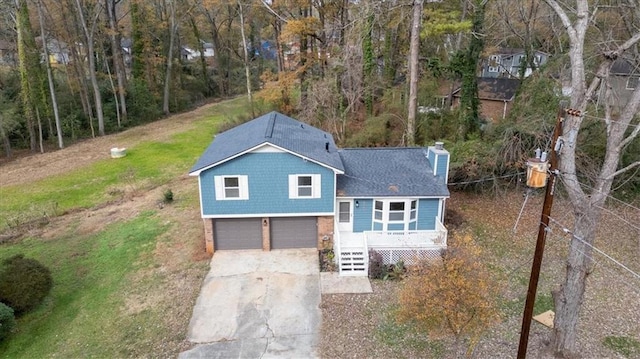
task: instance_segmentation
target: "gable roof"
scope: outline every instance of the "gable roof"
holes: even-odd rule
[[[270,144],[289,152],[340,172],[344,172],[344,167],[333,138],[331,134],[301,122],[277,112],[270,112],[253,120],[230,129],[215,136],[214,140],[190,171],[190,175],[197,175],[201,171],[236,157],[264,144]]]
[[[362,196],[375,197],[398,196],[410,196],[423,197],[427,196],[440,197],[448,197],[449,193],[444,178],[433,175],[433,170],[429,162],[425,148],[353,148],[349,149],[343,149],[339,152],[345,167],[345,174],[337,176],[337,196],[356,197]]]

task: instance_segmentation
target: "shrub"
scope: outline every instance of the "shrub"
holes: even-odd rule
[[[174,199],[174,195],[171,189],[168,189],[164,191],[163,196],[163,202],[166,204],[172,203]]]
[[[13,308],[16,314],[21,314],[34,308],[41,303],[44,298],[48,295],[53,285],[53,280],[49,269],[34,259],[26,258],[21,254],[10,257],[3,261],[3,265],[0,269],[0,301],[8,305]]]
[[[14,310],[10,307],[0,302],[0,342],[10,334],[16,323],[15,322]]]
[[[383,263],[383,259],[381,254],[375,251],[369,251],[369,278],[374,279],[382,279],[386,276],[387,272],[386,267]]]

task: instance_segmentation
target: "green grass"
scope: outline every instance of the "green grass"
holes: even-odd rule
[[[18,253],[36,259],[51,269],[54,280],[53,290],[38,309],[19,318],[17,329],[8,339],[0,343],[0,358],[38,358],[54,356],[62,358],[95,357],[139,357],[162,352],[167,342],[177,347],[186,333],[175,331],[161,305],[141,305],[139,310],[127,311],[130,299],[169,286],[153,268],[163,263],[156,263],[153,254],[157,244],[167,240],[163,235],[171,225],[152,212],[146,212],[125,222],[114,223],[99,233],[90,235],[76,235],[80,220],[70,225],[65,235],[44,241],[39,238],[27,238],[15,243],[0,244],[0,260]],[[129,148],[127,156],[117,160],[107,159],[66,174],[54,176],[29,184],[0,187],[0,234],[8,228],[36,220],[45,225],[49,217],[80,208],[89,208],[113,201],[124,192],[141,191],[168,183],[177,177],[185,174],[210,143],[220,124],[236,121],[238,117],[246,117],[248,109],[243,98],[214,105],[207,112],[200,111],[189,127],[164,142],[148,141]],[[184,210],[196,210],[198,202],[197,194],[190,194],[188,198],[183,198],[175,205]],[[193,263],[180,263],[185,272]],[[125,132],[122,136],[134,136]]]
[[[129,348],[125,343],[144,335],[133,329],[139,325],[146,327],[159,321],[158,319],[121,316],[125,296],[131,284],[130,273],[150,265],[150,255],[155,245],[156,238],[166,230],[152,212],[146,212],[128,222],[112,224],[103,232],[93,236],[78,238],[72,236],[51,241],[42,241],[32,238],[10,246],[0,247],[0,260],[21,252],[27,257],[36,259],[53,270],[54,286],[50,295],[37,310],[19,318],[16,332],[0,345],[0,356],[7,358],[40,358],[55,353],[60,357],[118,357],[130,355]]]
[[[211,111],[195,121],[195,128],[175,135],[167,142],[144,142],[128,149],[127,156],[117,160],[106,159],[72,172],[38,181],[27,186],[19,185],[0,187],[0,232],[10,226],[16,226],[34,220],[58,215],[66,211],[77,208],[89,208],[114,199],[114,195],[141,189],[145,186],[155,186],[160,185],[179,175],[186,173],[210,143],[217,129],[218,125],[225,121],[233,121],[238,116],[246,115],[247,110],[244,99],[236,99],[211,107]]]
[[[627,358],[629,358],[636,355],[640,355],[640,341],[636,339],[630,337],[622,336],[608,336],[604,338],[603,343],[604,346]]]

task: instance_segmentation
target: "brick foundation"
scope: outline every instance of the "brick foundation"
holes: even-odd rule
[[[334,228],[334,216],[321,216],[317,218],[318,236],[318,244],[317,248],[321,250],[324,249],[329,249],[333,248]]]
[[[204,237],[206,252],[210,254],[213,254],[215,250],[214,245],[213,219],[208,218],[204,218],[203,220],[204,224]]]
[[[271,247],[270,242],[270,219],[267,217],[263,217],[262,220],[262,247],[263,251],[270,251]]]

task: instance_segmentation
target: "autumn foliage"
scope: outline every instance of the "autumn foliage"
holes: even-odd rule
[[[398,314],[400,320],[413,322],[433,336],[440,337],[453,335],[457,342],[462,338],[475,337],[498,319],[494,295],[496,289],[482,260],[481,250],[469,235],[450,235],[449,246],[438,260],[422,263],[405,281],[400,293],[400,309]]]

